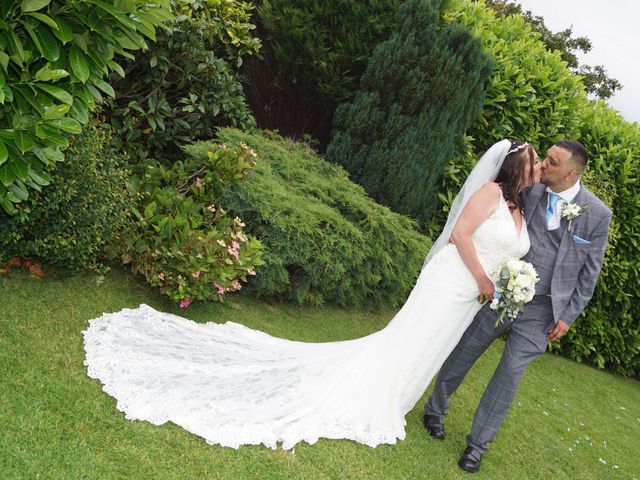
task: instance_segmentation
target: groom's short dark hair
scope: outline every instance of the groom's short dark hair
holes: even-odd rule
[[[574,140],[564,139],[557,141],[554,145],[564,149],[571,153],[571,158],[575,163],[579,165],[579,174],[583,171],[586,166],[588,162],[588,154],[586,149],[583,144],[579,142]]]

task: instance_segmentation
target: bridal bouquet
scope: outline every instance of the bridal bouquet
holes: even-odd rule
[[[494,310],[502,310],[495,324],[496,328],[503,320],[505,315],[511,320],[515,319],[518,314],[523,311],[524,305],[532,300],[535,293],[535,285],[539,279],[536,271],[530,263],[516,259],[510,259],[501,264],[498,271],[499,275],[496,285],[496,290],[490,308]]]

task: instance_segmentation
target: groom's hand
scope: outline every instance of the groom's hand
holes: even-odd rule
[[[557,341],[567,333],[570,327],[568,324],[561,320],[558,320],[553,329],[549,330],[548,333],[547,339],[551,342]]]

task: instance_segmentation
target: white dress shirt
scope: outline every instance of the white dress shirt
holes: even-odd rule
[[[576,197],[581,187],[581,183],[579,179],[573,186],[566,190],[561,192],[554,192],[548,187],[546,188],[546,192],[551,192],[555,193],[561,197],[557,202],[555,207],[554,216],[551,218],[548,226],[548,230],[554,230],[559,228],[560,224],[562,207],[567,203],[569,203]],[[547,209],[549,205],[549,195],[547,195]]]

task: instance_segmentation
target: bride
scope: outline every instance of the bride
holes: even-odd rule
[[[143,305],[94,318],[83,333],[88,375],[103,382],[103,390],[117,399],[117,407],[131,420],[145,420],[157,425],[170,421],[205,439],[207,443],[236,448],[246,444],[263,444],[275,449],[279,441],[286,450],[303,440],[313,445],[320,437],[350,439],[374,447],[383,443],[391,444],[405,437],[405,416],[415,405],[484,302],[494,294],[493,276],[497,266],[507,258],[523,256],[530,247],[518,193],[539,180],[539,167],[534,149],[525,142],[504,140],[493,145],[479,161],[456,198],[443,233],[434,244],[408,300],[384,329],[362,338],[341,342],[307,343],[277,338],[232,322],[199,324]]]

